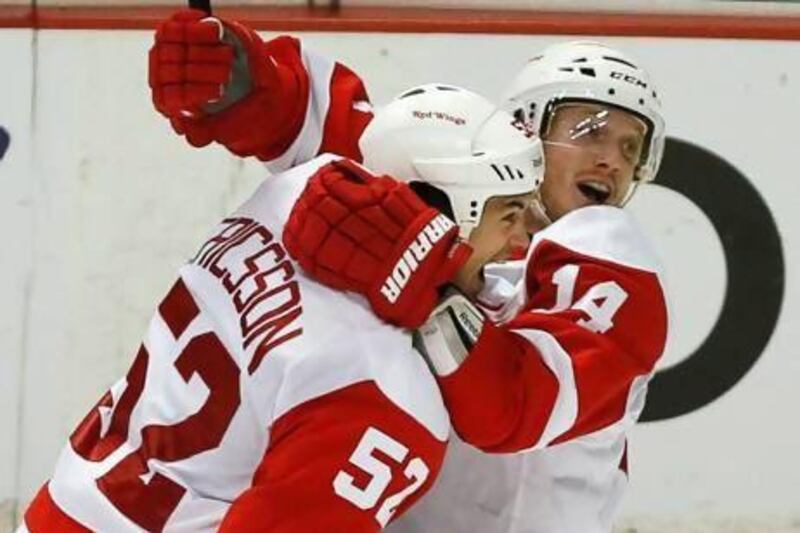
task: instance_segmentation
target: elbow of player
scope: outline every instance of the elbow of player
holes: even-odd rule
[[[444,396],[454,430],[462,440],[488,453],[513,453],[531,448],[539,442],[552,416],[559,392],[559,383],[545,368],[540,375],[533,374],[529,365],[526,372],[521,372],[515,380],[506,381],[504,386],[495,387],[490,394],[474,395],[468,409],[463,401],[464,395],[460,396],[461,404],[457,403],[445,387]]]
[[[517,438],[523,425],[523,400],[510,390],[504,397],[485,398],[471,410],[449,408],[453,428],[461,440],[487,453],[506,453],[516,451],[523,448],[517,444]]]

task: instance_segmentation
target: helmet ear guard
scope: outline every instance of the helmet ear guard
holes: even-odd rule
[[[633,60],[616,50],[596,42],[577,41],[557,44],[546,48],[541,55],[532,58],[512,83],[506,94],[504,107],[513,115],[523,129],[531,131],[545,138],[554,112],[559,104],[570,102],[588,102],[601,104],[628,112],[642,120],[648,127],[640,160],[634,177],[638,181],[651,181],[655,178],[662,158],[665,138],[663,118],[657,92],[648,73]]]
[[[486,202],[490,197],[519,195],[536,191],[544,175],[543,151],[540,140],[526,135],[514,126],[512,117],[482,97],[465,89],[438,84],[431,84],[412,88],[378,111],[361,138],[360,145],[366,167],[408,182],[420,182],[426,185],[414,187],[422,191],[433,189],[440,191],[446,198],[462,237],[466,238],[479,222]],[[432,198],[437,195],[424,194]]]

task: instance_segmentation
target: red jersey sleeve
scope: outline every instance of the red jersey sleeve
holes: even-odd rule
[[[528,296],[524,310],[503,327],[487,323],[465,363],[454,373],[439,380],[454,428],[464,440],[486,451],[502,453],[541,447],[565,441],[620,423],[635,420],[641,410],[640,393],[664,349],[667,329],[667,309],[657,269],[649,261],[631,261],[624,251],[616,253],[613,246],[600,251],[597,243],[637,237],[618,225],[629,223],[623,220],[585,230],[586,235],[597,240],[583,250],[573,242],[562,242],[559,231],[536,240],[527,267],[525,286]]]
[[[423,426],[392,403],[372,381],[364,381],[338,390],[299,405],[278,418],[272,427],[270,444],[254,477],[253,485],[234,502],[224,520],[220,532],[267,531],[274,533],[297,533],[319,531],[377,532],[412,505],[429,489],[439,470],[447,443],[437,439]]]
[[[266,163],[272,172],[279,172],[310,160],[321,153],[332,153],[358,161],[363,160],[357,143],[372,116],[372,108],[364,84],[357,74],[344,65],[306,48],[300,40],[285,35],[266,42],[263,51],[263,61],[272,61],[280,74],[280,86],[268,92],[269,103],[265,108],[268,113],[260,122],[262,127],[253,128],[253,115],[242,117],[252,131],[253,154]]]

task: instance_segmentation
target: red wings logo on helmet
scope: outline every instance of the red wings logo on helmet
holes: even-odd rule
[[[450,122],[459,126],[466,124],[466,120],[463,118],[451,115],[447,113],[436,111],[419,111],[415,110],[411,113],[413,117],[419,119],[435,119]]]

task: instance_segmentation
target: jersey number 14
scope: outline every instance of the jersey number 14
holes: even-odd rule
[[[555,271],[552,279],[557,288],[556,303],[548,312],[556,313],[569,309],[581,310],[589,317],[579,319],[577,323],[589,330],[598,333],[604,333],[613,327],[613,321],[614,317],[629,295],[620,285],[613,281],[602,282],[592,286],[577,302],[573,303],[575,289],[580,268],[578,265],[568,264]]]

